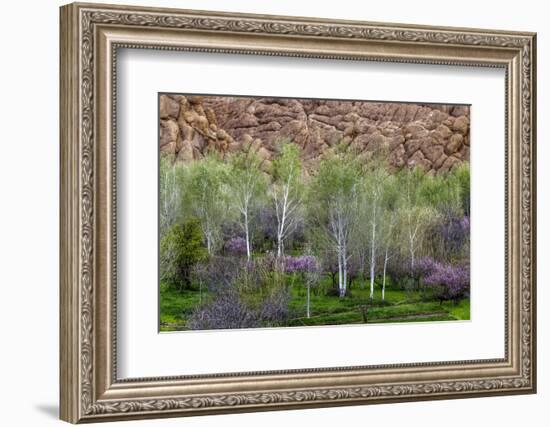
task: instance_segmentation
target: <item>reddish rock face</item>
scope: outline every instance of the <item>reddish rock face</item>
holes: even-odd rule
[[[379,149],[388,150],[390,166],[395,169],[418,166],[431,173],[438,173],[450,170],[455,166],[469,160],[470,130],[469,106],[465,106],[349,101],[203,96],[160,95],[160,152],[176,155],[177,160],[186,162],[201,158],[211,150],[224,155],[254,147],[264,162],[269,163],[274,156],[282,140],[290,140],[302,148],[302,159],[307,170],[314,170],[325,151],[336,145],[341,144],[359,155],[367,157]]]

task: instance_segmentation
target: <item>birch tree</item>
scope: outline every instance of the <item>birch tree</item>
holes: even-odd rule
[[[332,246],[337,258],[338,268],[338,281],[339,295],[342,299],[346,294],[348,266],[350,256],[350,245],[357,207],[357,191],[359,172],[354,161],[341,155],[332,155],[321,162],[318,173],[312,186],[312,191],[310,195],[312,208],[311,213],[315,223],[323,232],[328,243]]]
[[[406,250],[409,260],[409,267],[412,275],[414,270],[417,253],[421,245],[426,230],[430,222],[437,214],[434,208],[428,204],[423,194],[424,190],[423,186],[425,178],[424,172],[418,168],[411,170],[404,170],[400,176],[400,185],[404,194],[401,200],[401,205],[399,212],[402,233],[406,243]]]
[[[362,183],[362,192],[363,208],[366,215],[366,220],[368,228],[369,256],[370,299],[372,300],[374,296],[374,285],[376,276],[377,258],[378,253],[382,244],[381,240],[380,225],[383,214],[383,203],[386,193],[390,176],[384,163],[380,161],[374,160],[367,165]]]
[[[382,281],[382,300],[385,301],[386,276],[388,263],[395,253],[396,239],[397,208],[398,208],[400,194],[397,185],[397,181],[393,175],[390,175],[385,182],[384,196],[382,202],[381,217],[381,238],[383,254]]]
[[[228,180],[231,202],[238,215],[240,225],[243,232],[246,243],[247,260],[250,261],[252,256],[252,217],[260,199],[265,194],[266,188],[266,180],[260,169],[260,161],[257,155],[252,152],[235,154],[230,161],[230,170],[228,176]]]
[[[422,187],[422,196],[426,201],[437,213],[432,222],[426,249],[431,255],[441,260],[445,260],[449,262],[458,255],[457,250],[461,245],[456,246],[457,241],[453,238],[457,230],[461,229],[468,208],[466,203],[469,203],[469,194],[464,195],[465,190],[463,186],[462,177],[464,173],[463,169],[457,167],[451,171],[436,177],[426,177]]]
[[[277,248],[277,257],[284,257],[284,245],[289,236],[295,231],[302,203],[303,186],[302,181],[302,167],[297,146],[291,143],[285,143],[278,158],[273,162],[273,180],[270,193],[273,203],[275,211],[277,224],[276,238]]]
[[[182,172],[182,168],[177,164],[173,163],[171,159],[163,156],[160,160],[159,177],[159,227],[160,235],[163,236],[166,232],[176,221],[180,209],[181,201],[181,191],[180,191]]]
[[[186,192],[189,198],[189,204],[193,215],[199,219],[209,255],[212,255],[214,251],[219,245],[219,235],[222,222],[227,216],[227,198],[224,189],[224,183],[227,172],[225,165],[213,157],[207,157],[201,161],[192,163],[189,167],[189,177]]]

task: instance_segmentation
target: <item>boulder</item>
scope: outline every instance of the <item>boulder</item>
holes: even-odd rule
[[[446,144],[445,149],[446,154],[450,155],[455,153],[459,151],[463,144],[463,136],[460,134],[453,134],[450,138],[448,143]]]
[[[464,116],[457,117],[452,126],[452,129],[456,131],[462,133],[460,134],[465,135],[468,133],[469,127],[469,119],[465,116]]]
[[[350,150],[362,159],[371,158],[376,151],[383,150],[389,152],[389,165],[394,170],[406,167],[420,166],[431,174],[440,173],[450,170],[456,165],[469,160],[470,150],[469,145],[470,107],[462,105],[443,105],[304,99],[258,98],[172,95],[161,95],[159,102],[160,125],[160,148],[162,152],[177,155],[177,161],[187,162],[204,157],[207,152],[234,153],[253,149],[263,161],[262,171],[269,173],[270,163],[282,140],[291,141],[299,146],[302,160],[309,173],[313,173],[327,151],[339,148]]]
[[[159,110],[160,118],[163,119],[173,118],[174,119],[178,117],[179,113],[180,106],[179,102],[172,98],[166,95],[160,95]]]

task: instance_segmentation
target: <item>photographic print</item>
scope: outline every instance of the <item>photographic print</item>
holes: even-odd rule
[[[462,28],[115,5],[73,3],[60,8],[60,220],[59,259],[60,419],[73,423],[95,422],[432,400],[537,393],[536,121],[537,39],[535,32]]]
[[[159,311],[160,331],[170,331],[338,325],[470,320],[470,107],[466,105],[384,102],[380,101],[280,98],[159,93]]]

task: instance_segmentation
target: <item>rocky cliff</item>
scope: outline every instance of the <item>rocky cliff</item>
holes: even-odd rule
[[[469,160],[470,132],[469,106],[350,101],[204,96],[160,95],[160,152],[176,155],[176,160],[186,162],[199,159],[212,150],[224,155],[253,147],[262,159],[267,170],[281,140],[288,139],[301,146],[302,158],[307,170],[314,170],[325,151],[338,144],[342,144],[362,156],[368,157],[382,147],[389,152],[389,163],[395,169],[418,165],[433,174],[450,170],[456,165]]]

